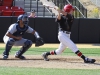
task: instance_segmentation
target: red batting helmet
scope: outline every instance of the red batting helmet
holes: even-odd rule
[[[64,6],[64,11],[67,12],[71,12],[69,11],[74,10],[73,6],[70,4],[68,4]]]

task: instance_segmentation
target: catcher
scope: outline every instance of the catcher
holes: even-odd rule
[[[16,52],[15,57],[15,58],[24,59],[26,58],[23,56],[23,52],[24,54],[32,45],[32,41],[27,39],[22,38],[22,37],[25,33],[25,32],[34,34],[36,38],[36,42],[35,45],[36,47],[40,46],[44,44],[43,39],[39,36],[38,32],[37,32],[32,28],[29,26],[28,25],[28,20],[29,22],[28,17],[27,15],[19,15],[17,19],[17,23],[11,24],[4,37],[3,38],[5,45],[6,43],[5,50],[3,53],[3,59],[7,59],[9,55],[10,49],[11,51],[12,46],[22,46],[20,50]]]

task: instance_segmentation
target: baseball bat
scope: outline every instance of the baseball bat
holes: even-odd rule
[[[56,7],[52,5],[52,6],[49,4],[42,4],[45,6],[50,8],[54,8]]]

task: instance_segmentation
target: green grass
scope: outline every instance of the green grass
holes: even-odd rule
[[[34,47],[36,48],[31,48],[24,54],[29,55],[39,55],[43,53],[43,52],[52,51],[50,50],[55,50],[57,48],[40,48],[36,47],[38,48]],[[100,56],[100,48],[79,48],[79,49],[84,55],[91,56]],[[62,55],[75,56],[75,55],[70,49],[66,48],[66,49],[62,54]],[[11,56],[12,54],[16,54],[14,53],[20,49],[21,48],[12,48],[10,52]],[[4,48],[0,48],[0,54],[2,54],[4,50]]]
[[[0,75],[100,75],[100,69],[64,69],[50,68],[52,69],[46,68],[38,68],[24,67],[2,67],[2,65],[0,65]],[[98,56],[99,58],[100,54],[100,48],[81,48],[79,49],[84,55],[89,56]],[[39,55],[46,51],[49,51],[57,49],[55,48],[40,48],[36,47],[38,48],[31,48],[24,54],[27,55]],[[66,49],[62,54],[62,55],[67,56],[76,56],[70,49]],[[20,48],[12,48],[10,54],[10,55],[14,55],[16,51],[20,50],[18,49]],[[4,50],[4,48],[0,48],[0,52],[1,56]]]
[[[38,68],[26,68],[12,67],[0,67],[0,75],[100,75],[100,70],[98,69],[99,70],[95,69],[97,70],[82,69],[52,69]]]

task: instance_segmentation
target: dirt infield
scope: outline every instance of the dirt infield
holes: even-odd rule
[[[2,60],[2,55],[0,55],[0,66],[4,66],[15,67],[29,67],[44,68],[54,68],[69,69],[100,69],[100,58],[98,57],[92,57],[90,58],[94,58],[96,59],[96,63],[92,64],[88,64],[84,63],[84,61],[80,58],[77,56],[72,56],[74,57],[70,56],[66,56],[68,57],[60,55],[54,56],[49,56],[50,61],[44,61],[41,55],[26,55],[26,60],[20,60],[13,57],[15,56],[10,55],[8,60]],[[87,48],[85,47],[90,48],[99,48],[99,44],[78,44],[76,45],[80,48]],[[47,47],[51,48],[52,47],[56,48],[60,45],[56,44],[51,45],[53,44],[47,44],[43,46],[40,47],[44,47],[48,48]],[[0,47],[4,47],[4,44],[0,44]],[[34,46],[35,45],[31,46],[34,47]]]
[[[14,56],[10,56],[8,60],[4,60],[0,59],[0,66],[4,66],[15,67],[28,67],[43,68],[54,68],[69,69],[100,69],[100,58],[94,57],[91,58],[95,58],[97,60],[95,64],[87,64],[82,61],[84,60],[82,60],[76,56],[72,57],[67,56],[69,57],[61,56],[51,56],[49,57],[50,61],[44,61],[42,57],[38,55],[39,56],[35,55],[27,56],[29,55],[25,56],[28,58],[25,60],[23,60],[15,59]]]

